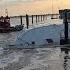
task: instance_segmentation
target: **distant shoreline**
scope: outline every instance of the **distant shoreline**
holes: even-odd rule
[[[45,15],[49,16],[54,15],[60,15],[56,13],[57,14],[37,14],[38,16]],[[25,17],[27,15],[18,15],[14,16],[9,16],[10,18],[17,17],[21,17],[19,16]],[[31,15],[30,15],[28,14],[30,18],[32,15]],[[34,16],[35,16],[37,15],[33,15]]]

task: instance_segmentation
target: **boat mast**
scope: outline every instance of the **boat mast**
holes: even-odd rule
[[[52,8],[51,11],[52,11],[51,14],[51,18],[53,18],[53,0],[51,0],[52,7],[50,8]]]
[[[4,4],[5,2],[4,6],[5,12],[5,16],[8,16],[8,4],[7,0],[5,0]]]
[[[5,11],[6,16],[8,16],[8,10],[6,8]]]

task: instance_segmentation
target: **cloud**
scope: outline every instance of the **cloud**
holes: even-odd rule
[[[22,3],[29,3],[39,1],[48,1],[46,0],[0,0],[0,6],[2,7],[3,5],[3,7],[7,5],[7,6],[10,5],[8,6],[17,4]]]
[[[0,3],[9,2],[7,3],[19,2],[27,2],[38,1],[45,1],[43,0],[0,0]],[[44,0],[46,1],[48,0]]]

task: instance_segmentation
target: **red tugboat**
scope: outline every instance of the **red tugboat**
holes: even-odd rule
[[[23,25],[16,25],[15,27],[11,27],[10,24],[10,17],[6,16],[6,17],[1,16],[0,19],[0,33],[4,33],[16,31],[19,31],[23,29]]]
[[[15,27],[11,27],[10,22],[10,17],[8,17],[8,12],[6,8],[5,12],[7,16],[5,17],[1,16],[0,19],[0,33],[6,33],[15,31],[19,31],[23,29],[22,18],[20,15],[21,21],[21,25],[16,25]]]
[[[10,19],[7,15],[6,17],[1,16],[0,19],[0,33],[7,32],[9,32],[10,26]]]

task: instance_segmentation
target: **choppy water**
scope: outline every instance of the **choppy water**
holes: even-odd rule
[[[13,26],[21,24],[20,21],[21,20],[20,17],[14,18],[16,17],[14,17],[10,19],[11,25]],[[22,21],[25,26],[26,26],[26,17],[22,17]],[[29,25],[32,25],[32,17],[29,17]],[[33,17],[33,21],[35,25],[36,23],[36,17]],[[41,21],[41,18],[39,18],[39,21]],[[46,18],[45,19],[46,21]]]
[[[63,70],[63,65],[62,67],[63,61],[64,60],[59,58],[61,58],[60,55],[60,49],[59,48],[53,49],[55,48],[41,48],[43,49],[39,48],[37,49],[26,49],[18,50],[20,49],[12,50],[14,49],[10,50],[3,50],[3,51],[0,55],[0,70],[48,70],[46,69],[51,70],[59,70],[57,69],[62,70]]]
[[[41,22],[41,20],[40,19],[42,18],[39,18],[40,22],[37,22],[36,24],[36,17],[34,17],[34,24],[32,26],[32,21],[30,16],[29,18],[29,23],[30,25],[28,30],[32,28],[39,27],[37,26],[41,26],[44,25],[42,26],[48,25],[46,26],[53,24],[58,24],[56,25],[62,24],[62,20],[58,19],[51,20],[50,17],[51,19],[50,15],[48,18],[47,16],[47,21],[45,17],[45,20]],[[17,37],[17,35],[18,37],[20,33],[21,35],[22,31],[19,31],[19,32],[5,33],[0,33],[0,44],[9,40],[9,42],[14,40],[15,41]],[[20,23],[20,18],[18,17],[16,18],[11,18],[10,20],[11,26],[19,25]],[[23,31],[25,32],[27,30],[26,27],[26,19],[27,18],[23,17],[23,21],[24,27]],[[45,25],[45,23],[46,23],[46,24]]]
[[[11,41],[14,42],[15,42],[15,41],[17,37],[18,34],[19,36],[19,33],[21,32],[22,33],[22,31],[20,31],[20,32],[15,32],[9,33],[5,33],[1,34],[0,32],[0,70],[63,70],[63,65],[62,67],[63,61],[63,60],[61,56],[60,48],[39,48],[35,49],[37,48],[33,49],[24,49],[20,50],[18,49],[4,50],[2,47],[6,46],[6,43],[10,43]],[[15,17],[15,19],[12,19],[10,20],[14,22],[11,22],[12,25],[16,25],[18,22],[20,25],[19,19],[17,19]],[[50,24],[53,24],[55,21],[58,25],[59,24],[57,20],[51,20],[54,22],[50,23],[50,21],[49,20],[45,21],[49,23],[46,25]],[[45,22],[44,20],[43,24]],[[16,20],[15,22],[15,20],[16,19]]]

